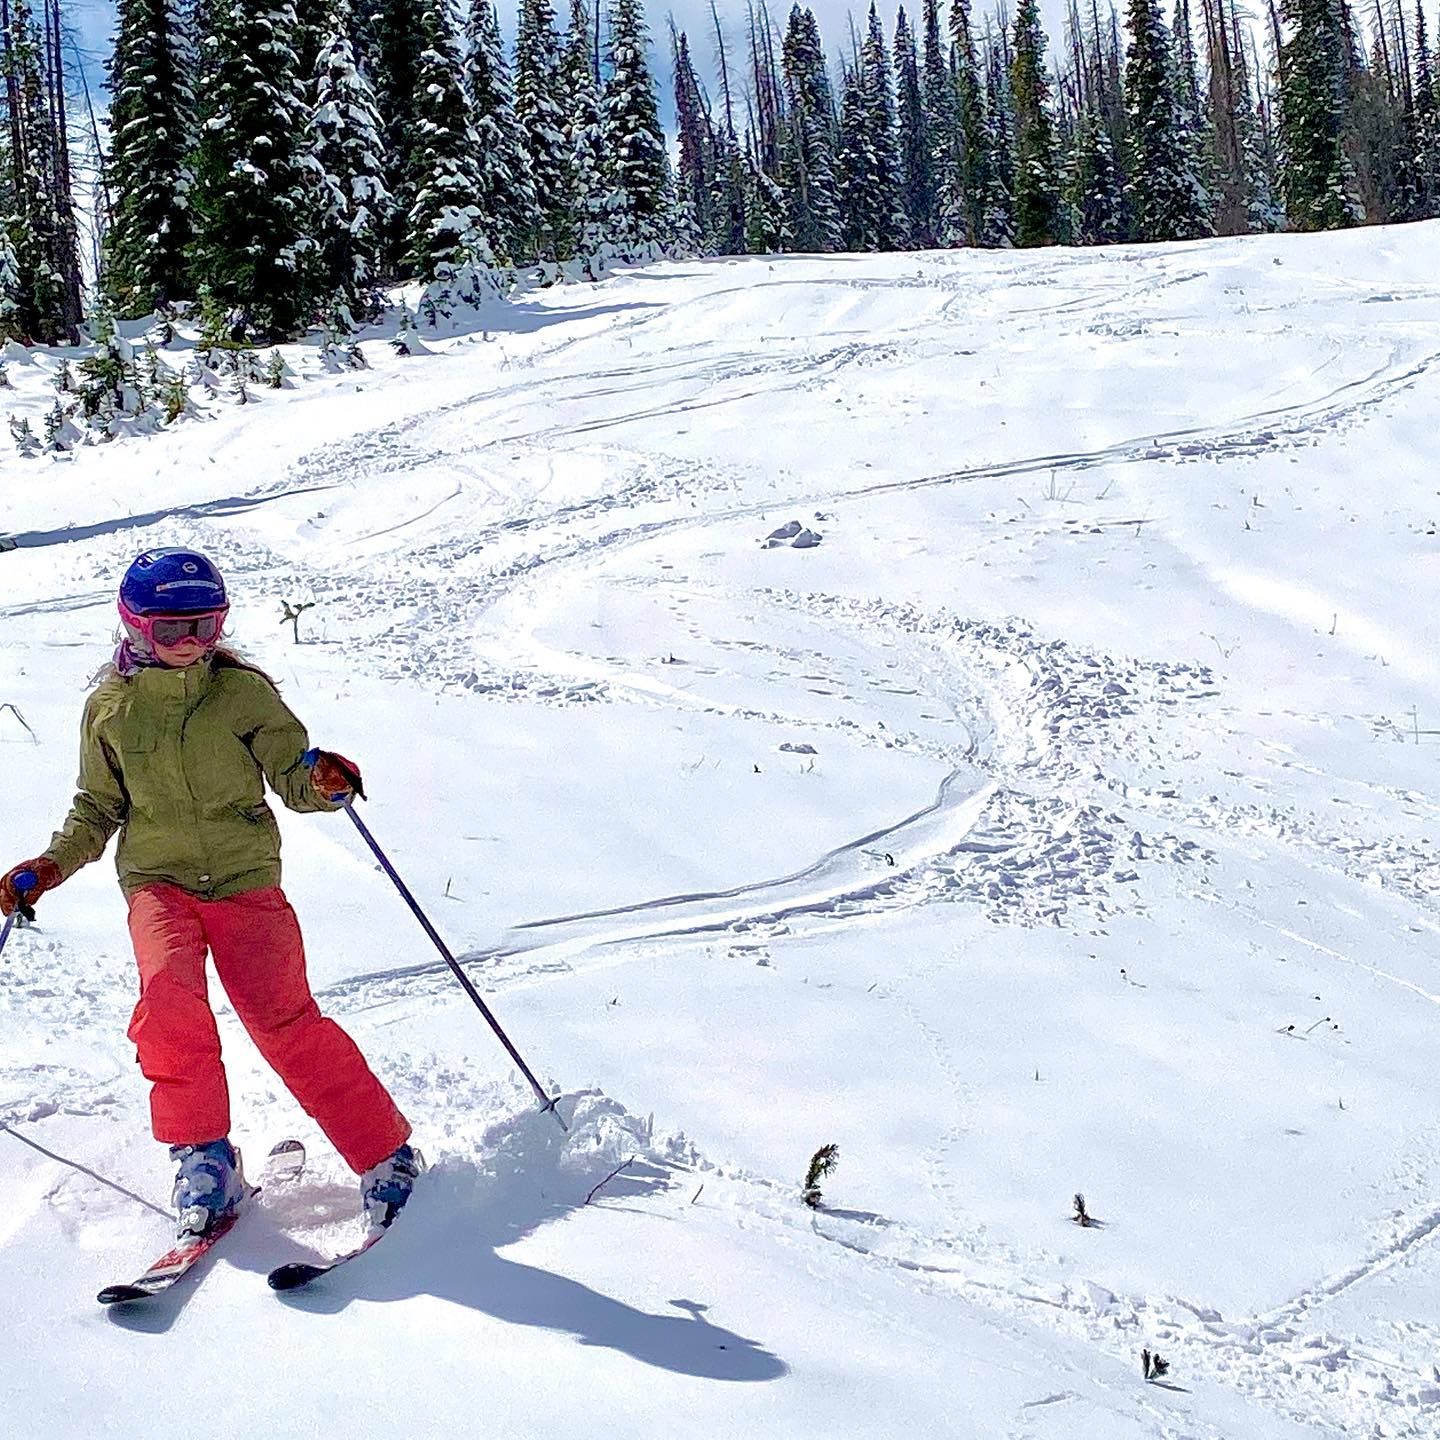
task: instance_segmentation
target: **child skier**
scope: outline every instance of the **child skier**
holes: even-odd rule
[[[44,854],[14,867],[0,881],[0,914],[34,900],[101,855],[113,832],[121,832],[116,859],[140,975],[140,996],[128,1031],[151,1089],[152,1131],[179,1164],[174,1194],[182,1240],[203,1234],[239,1207],[247,1191],[231,1141],[229,1100],[217,1026],[206,995],[206,951],[238,1016],[263,1056],[361,1179],[363,1205],[372,1225],[387,1226],[407,1200],[424,1160],[408,1143],[411,1127],[344,1030],[321,1014],[308,986],[301,932],[280,884],[280,833],[264,797],[264,780],[295,812],[334,811],[359,787],[359,772],[343,757],[310,748],[304,727],[282,702],[270,678],[220,643],[228,607],[223,579],[206,557],[184,548],[143,552],[129,567],[118,591],[123,640],[84,708],[78,788],[70,814]],[[15,879],[28,869],[38,882],[21,892]]]

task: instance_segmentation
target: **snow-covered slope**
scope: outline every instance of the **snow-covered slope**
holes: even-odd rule
[[[158,436],[0,466],[10,553],[0,555],[0,862],[33,854],[65,810],[85,679],[107,653],[116,574],[146,544],[198,543],[232,576],[235,637],[275,674],[317,738],[363,764],[370,823],[540,1075],[567,1096],[568,1139],[534,1101],[342,817],[281,819],[316,989],[395,1089],[435,1167],[396,1234],[366,1259],[289,1303],[265,1291],[266,1267],[338,1243],[356,1207],[352,1180],[222,1012],[240,1144],[252,1157],[293,1132],[316,1154],[307,1182],[247,1217],[208,1274],[145,1313],[100,1312],[91,1297],[164,1244],[167,1172],[125,1032],[135,982],[109,863],[77,876],[0,959],[0,1274],[6,1294],[0,1433],[29,1440],[123,1425],[129,1435],[211,1434],[785,1437],[1271,1437],[1440,1435],[1440,981],[1434,789],[1440,706],[1439,292],[1434,227],[1084,252],[765,259],[666,265],[528,299],[419,358],[369,347],[373,372],[322,376]],[[818,1212],[798,1200],[807,1160],[826,1141],[842,1151]],[[55,361],[41,355],[6,397],[38,414]],[[1171,1362],[1163,1382],[1141,1380],[1142,1346]],[[280,605],[312,600],[294,645]],[[1102,1224],[1072,1224],[1075,1191]]]

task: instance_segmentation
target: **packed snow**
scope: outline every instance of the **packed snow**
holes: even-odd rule
[[[312,346],[288,347],[291,388],[212,397],[162,433],[0,463],[0,743],[0,863],[39,851],[69,803],[82,696],[112,642],[116,578],[139,548],[180,542],[212,553],[231,579],[233,637],[275,675],[316,739],[362,765],[368,823],[562,1110],[568,1134],[543,1112],[343,816],[283,816],[287,870],[321,1004],[352,1032],[414,1122],[432,1169],[384,1245],[290,1300],[265,1289],[266,1269],[347,1245],[359,1224],[355,1181],[260,1061],[216,991],[244,1155],[297,1135],[312,1151],[304,1179],[264,1196],[202,1270],[148,1308],[100,1310],[94,1292],[133,1275],[166,1246],[169,1172],[125,1031],[135,987],[121,901],[107,860],[51,895],[0,956],[0,1274],[6,1294],[0,1432],[17,1440],[82,1433],[542,1437],[1004,1437],[1008,1440],[1254,1440],[1440,1436],[1440,903],[1434,779],[1440,731],[1439,224],[1076,253],[963,252],[667,263],[501,302],[407,357],[362,336],[371,370],[335,372]],[[62,352],[11,360],[0,408],[42,426]],[[799,1198],[811,1154],[839,1144],[818,1210]],[[1146,1381],[1142,1349],[1170,1366]]]

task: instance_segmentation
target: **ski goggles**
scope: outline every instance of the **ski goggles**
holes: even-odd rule
[[[170,647],[192,637],[207,646],[219,639],[229,607],[208,611],[177,615],[138,615],[122,606],[121,615],[126,625],[150,646]]]

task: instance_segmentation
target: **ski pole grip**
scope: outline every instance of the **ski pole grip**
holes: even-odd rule
[[[22,920],[27,923],[33,923],[35,916],[34,908],[26,901],[26,894],[39,886],[39,877],[32,871],[27,869],[19,872],[13,877],[13,885],[18,898],[15,909]],[[12,915],[11,919],[6,924],[3,936],[7,938],[15,917]]]

